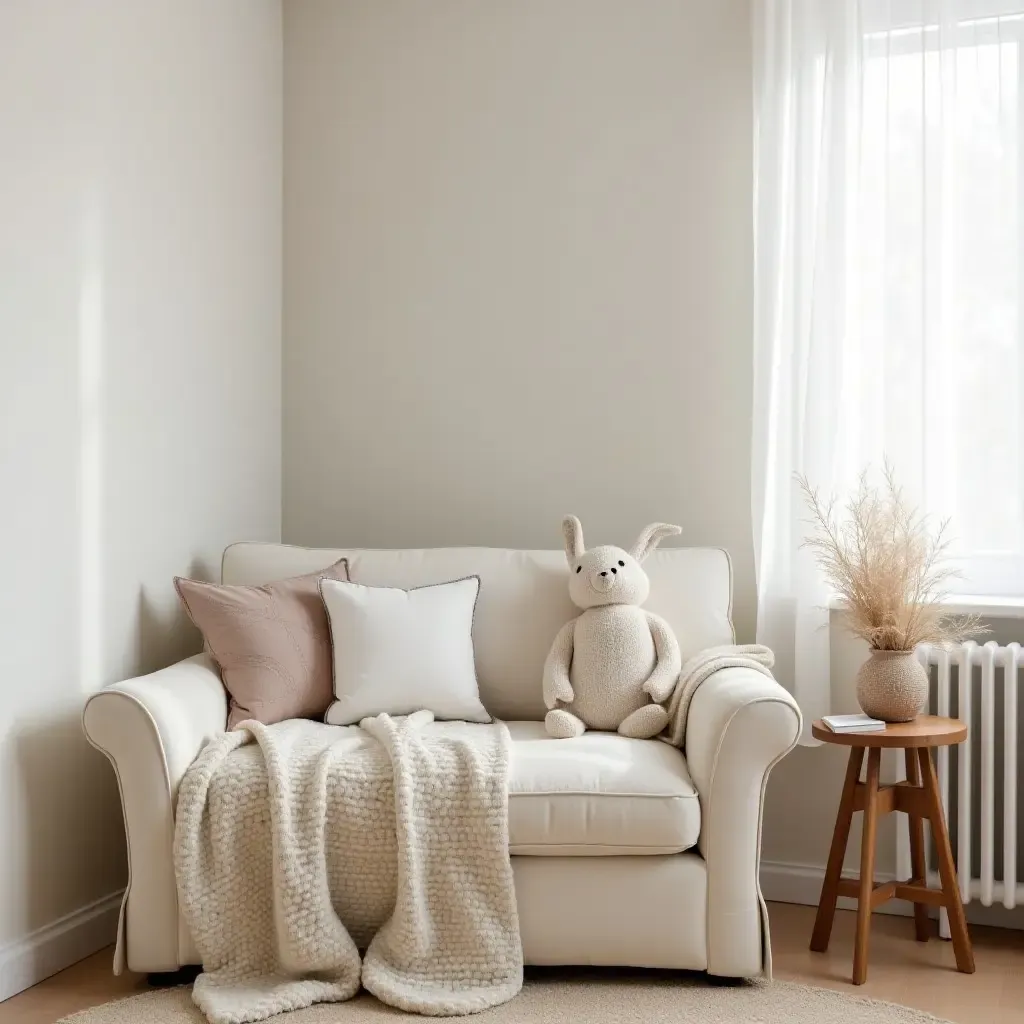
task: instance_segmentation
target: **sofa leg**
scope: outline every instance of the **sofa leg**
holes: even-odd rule
[[[174,987],[186,984],[191,984],[202,970],[199,966],[190,965],[171,972],[152,972],[147,975],[147,981],[150,986],[156,988],[165,988]]]

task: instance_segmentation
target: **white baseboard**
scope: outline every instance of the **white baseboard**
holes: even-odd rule
[[[824,876],[824,866],[762,861],[760,874],[762,893],[766,901],[817,906]],[[1024,906],[1009,910],[1001,906],[986,907],[974,900],[965,907],[968,923],[1024,930]],[[902,900],[892,900],[876,908],[875,912],[901,916],[912,916],[912,904]],[[856,901],[840,896],[837,906],[841,909],[856,910]],[[875,877],[876,882],[882,883],[894,880],[895,875],[878,873]],[[937,916],[937,910],[929,907],[930,916]],[[844,877],[856,877],[855,873],[844,872]]]
[[[760,876],[763,897],[768,901],[817,906],[824,877],[824,866],[762,861]],[[887,913],[899,916],[911,916],[912,906],[904,901],[893,900],[877,908],[876,913]],[[855,910],[857,901],[841,896],[837,905],[840,909]],[[878,873],[875,877],[878,883],[892,881],[895,875]],[[854,873],[844,872],[844,877],[856,877]]]
[[[35,931],[21,940],[0,948],[0,998],[1,1002],[113,943],[116,937],[118,916],[123,892],[116,892],[87,905]]]

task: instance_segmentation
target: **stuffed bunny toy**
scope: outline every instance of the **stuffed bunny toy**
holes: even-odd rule
[[[645,528],[630,552],[610,545],[585,550],[580,520],[567,515],[562,524],[569,570],[569,589],[572,600],[583,612],[559,630],[543,668],[543,698],[549,710],[544,720],[548,734],[556,738],[579,737],[586,729],[613,730],[633,738],[653,738],[666,727],[669,715],[662,705],[670,696],[681,671],[681,652],[670,626],[658,616],[640,607],[649,595],[650,584],[641,564],[663,537],[681,533],[679,526],[656,523]]]

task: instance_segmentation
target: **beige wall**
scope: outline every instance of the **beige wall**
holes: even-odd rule
[[[104,758],[87,746],[79,724],[84,697],[101,685],[172,660],[194,639],[185,630],[169,580],[173,573],[216,571],[222,546],[239,537],[277,539],[280,525],[280,303],[281,15],[277,0],[151,0],[143,5],[110,0],[79,4],[38,0],[0,5],[0,534],[3,539],[0,645],[0,998],[31,971],[72,955],[94,934],[80,914],[64,933],[37,930],[125,886],[123,826],[114,775]]]
[[[766,796],[762,857],[770,865],[779,864],[794,868],[822,868],[827,858],[849,752],[846,748],[824,745],[815,747],[799,747],[773,771]],[[832,711],[837,714],[859,712],[855,691],[855,675],[867,652],[866,645],[850,636],[841,628],[839,617],[833,613],[831,634]],[[878,868],[880,873],[891,873],[895,867],[895,816],[888,816],[879,823]],[[848,844],[847,866],[855,872],[859,864],[859,815]],[[895,779],[895,757],[887,757],[882,767],[884,780]],[[769,899],[773,895],[770,876],[765,878]]]
[[[749,416],[751,381],[751,136],[749,8],[747,0],[531,0],[486,4],[470,0],[293,0],[285,4],[285,187],[284,538],[295,543],[399,546],[452,543],[558,546],[561,515],[579,513],[590,539],[626,543],[647,520],[679,521],[687,543],[728,546],[737,567],[737,623],[749,633],[753,619],[749,478]]]

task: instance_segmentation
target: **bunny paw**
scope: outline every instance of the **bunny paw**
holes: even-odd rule
[[[668,712],[661,706],[657,704],[648,704],[631,713],[619,726],[617,731],[624,736],[640,739],[649,739],[658,735],[668,725],[669,719]]]
[[[578,717],[563,709],[556,709],[548,712],[545,718],[545,726],[548,734],[554,738],[574,738],[582,735],[585,730],[585,725]]]

